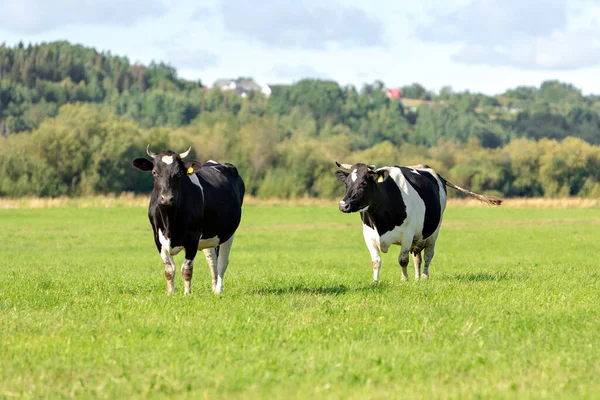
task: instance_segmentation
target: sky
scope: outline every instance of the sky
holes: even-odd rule
[[[417,82],[435,92],[448,85],[456,91],[466,90],[494,95],[521,85],[539,86],[545,80],[555,79],[575,85],[586,94],[600,94],[600,0],[256,0],[0,0],[0,41],[12,46],[23,40],[24,44],[65,40],[128,57],[131,62],[164,61],[176,67],[180,77],[200,80],[210,87],[216,79],[249,76],[262,84],[292,83],[304,78],[332,79],[343,85],[351,84],[357,87],[380,80],[390,88]]]

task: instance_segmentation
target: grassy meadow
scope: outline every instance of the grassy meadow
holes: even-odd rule
[[[244,207],[242,224],[234,242],[222,297],[211,294],[209,272],[203,257],[196,260],[192,296],[184,297],[181,275],[177,274],[175,296],[167,296],[161,260],[154,246],[145,207],[120,205],[103,206],[0,209],[0,398],[351,398],[597,398],[600,388],[600,208],[484,207],[448,206],[428,281],[414,281],[410,263],[408,281],[401,281],[397,245],[384,255],[380,282],[373,285],[370,258],[364,244],[358,215],[344,215],[333,205],[249,204]],[[182,253],[175,258],[179,269],[183,259]]]

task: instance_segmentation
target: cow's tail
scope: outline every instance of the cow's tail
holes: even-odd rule
[[[487,196],[475,193],[454,184],[443,179],[444,184],[455,189],[471,196],[475,198],[480,201],[484,202],[490,205],[502,205],[503,200],[497,197],[493,196]]]

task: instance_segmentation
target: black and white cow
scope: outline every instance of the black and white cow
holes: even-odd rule
[[[398,260],[402,268],[402,280],[408,279],[407,268],[409,260],[409,252],[413,254],[415,270],[415,279],[420,279],[421,254],[424,250],[424,261],[423,278],[429,278],[429,265],[434,255],[434,250],[446,204],[446,186],[449,186],[489,204],[499,205],[503,202],[499,198],[477,194],[448,182],[427,165],[383,167],[377,168],[360,163],[354,165],[335,163],[344,170],[338,170],[335,174],[338,179],[346,184],[347,190],[345,197],[339,202],[339,209],[345,213],[360,212],[363,225],[363,235],[371,257],[374,276],[374,280],[378,282],[381,265],[380,251],[386,253],[392,244],[401,245],[401,250]]]
[[[240,223],[245,185],[235,166],[227,163],[223,164],[211,161],[202,164],[195,160],[183,161],[192,148],[181,154],[168,150],[155,154],[147,146],[147,154],[153,159],[139,158],[133,159],[133,166],[142,171],[153,171],[154,185],[149,205],[148,214],[154,233],[155,243],[163,261],[168,293],[175,293],[174,280],[176,270],[173,256],[185,249],[185,260],[181,269],[185,285],[185,294],[190,294],[194,260],[198,250],[203,250],[212,276],[212,285],[213,293],[223,293],[223,280],[228,264],[234,234]]]

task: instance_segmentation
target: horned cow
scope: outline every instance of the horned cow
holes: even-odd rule
[[[154,234],[154,242],[163,261],[168,293],[175,293],[174,279],[176,270],[173,257],[184,249],[185,258],[181,271],[185,286],[184,294],[190,294],[194,262],[198,250],[202,250],[207,261],[212,278],[212,289],[215,294],[222,293],[224,289],[224,277],[229,261],[229,257],[234,235],[241,221],[242,205],[245,192],[245,185],[235,166],[231,164],[209,161],[203,164],[195,160],[183,161],[192,148],[183,153],[178,153],[168,150],[157,153],[151,152],[148,145],[146,152],[152,159],[140,158],[133,159],[133,166],[142,171],[152,171],[154,183],[148,210],[148,215]]]
[[[427,165],[383,167],[379,168],[361,163],[353,164],[341,164],[336,161],[336,165],[342,169],[335,173],[336,177],[346,185],[347,191],[345,197],[339,202],[339,210],[345,213],[360,212],[364,238],[371,257],[374,281],[378,281],[381,267],[380,252],[386,253],[392,244],[400,245],[401,251],[398,260],[402,270],[402,280],[408,279],[407,268],[409,260],[409,253],[413,254],[415,273],[415,279],[423,278],[427,279],[430,275],[429,270],[446,205],[446,185],[491,205],[500,205],[503,201],[496,197],[478,194],[448,182]],[[424,255],[423,275],[421,275],[421,255],[422,251]]]

